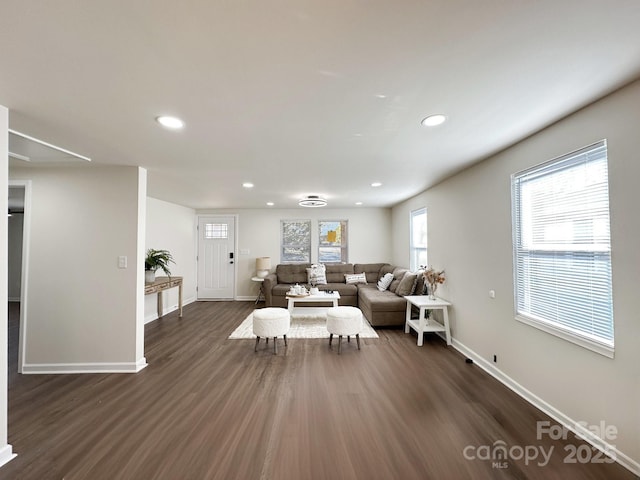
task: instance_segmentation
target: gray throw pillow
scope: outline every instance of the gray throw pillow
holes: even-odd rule
[[[404,276],[400,282],[397,288],[395,293],[400,296],[405,296],[413,294],[416,287],[417,280],[418,278],[417,274],[408,272]]]

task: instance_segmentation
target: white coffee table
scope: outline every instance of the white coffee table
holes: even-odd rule
[[[418,333],[417,343],[418,347],[423,345],[423,332],[445,332],[446,340],[447,345],[451,345],[451,339],[448,315],[448,308],[452,304],[440,298],[433,300],[426,295],[420,295],[416,296],[405,296],[407,303],[405,329],[405,333],[409,333],[411,327]],[[433,319],[433,315],[427,319],[426,314],[426,310],[441,310],[443,313],[444,326]],[[412,308],[412,304],[419,308],[419,315],[417,319],[411,319]]]
[[[338,305],[338,301],[340,298],[339,292],[326,293],[328,292],[321,292],[315,295],[297,296],[293,296],[285,295],[288,300],[288,310],[293,313],[295,305],[299,303],[301,307],[306,303],[330,302],[334,307]],[[309,308],[307,305],[305,308]]]

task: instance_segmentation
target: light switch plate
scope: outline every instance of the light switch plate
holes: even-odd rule
[[[127,256],[119,256],[118,259],[118,268],[123,269],[127,268]]]

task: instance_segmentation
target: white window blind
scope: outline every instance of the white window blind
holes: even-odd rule
[[[512,176],[514,229],[515,297],[517,318],[542,329],[609,356],[613,355],[614,339],[608,181],[607,152],[606,141],[598,143]]]

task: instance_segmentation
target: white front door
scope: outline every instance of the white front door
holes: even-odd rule
[[[234,299],[235,260],[235,218],[227,216],[200,216],[198,223],[198,300]]]

